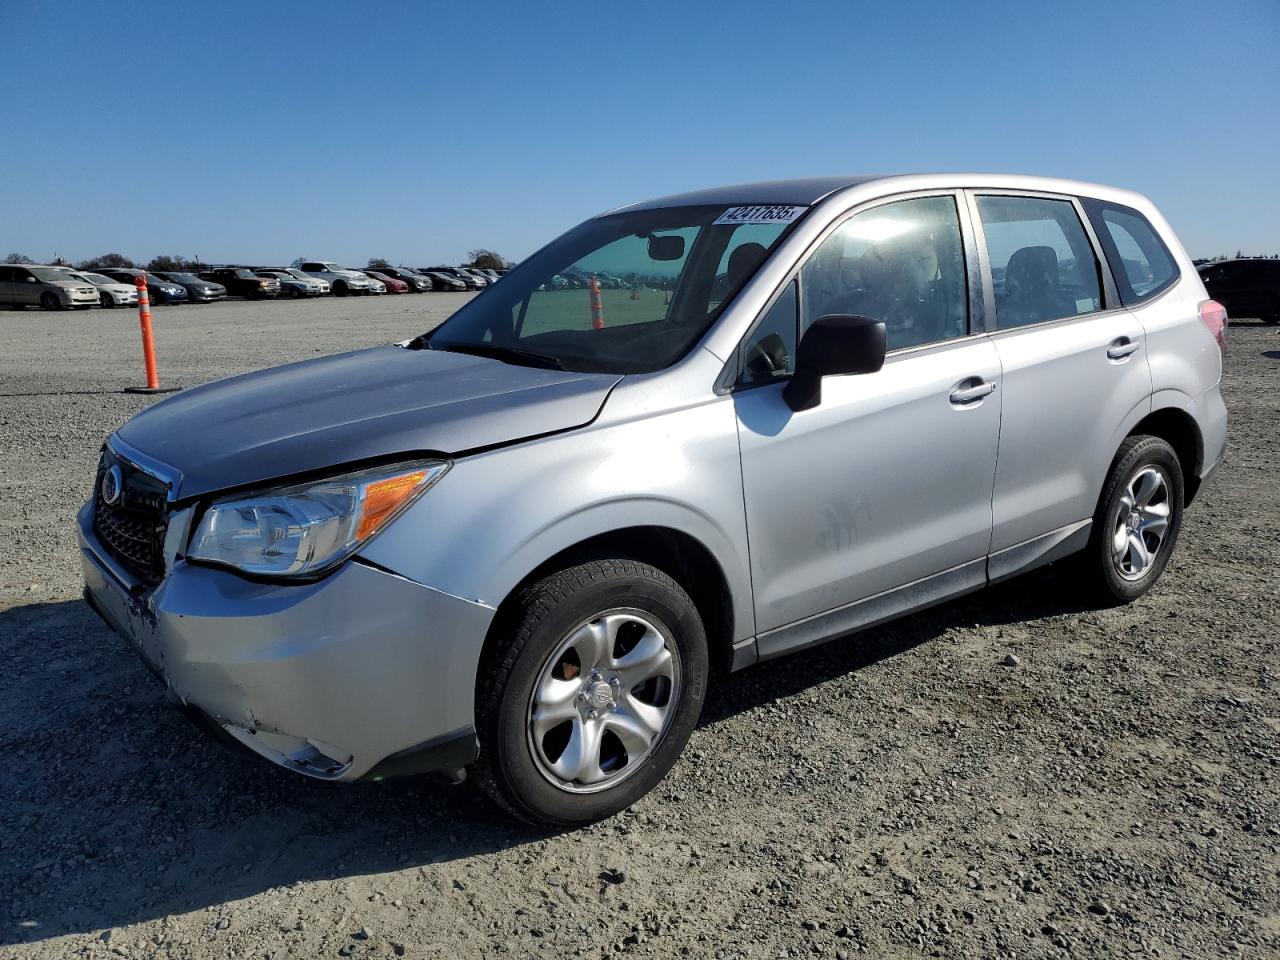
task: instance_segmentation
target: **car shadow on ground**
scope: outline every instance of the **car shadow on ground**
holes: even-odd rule
[[[302,881],[342,878],[421,868],[536,842],[551,834],[513,822],[470,786],[452,787],[431,777],[347,786],[307,780],[211,741],[165,701],[158,686],[125,645],[80,601],[29,604],[0,614],[0,654],[10,680],[0,711],[0,740],[7,766],[0,794],[1,851],[0,896],[13,910],[0,935],[3,945],[102,930],[218,905]],[[1020,621],[1080,611],[1059,577],[1045,571],[835,642],[718,679],[710,690],[701,725],[713,726],[741,713],[902,653],[956,628]]]

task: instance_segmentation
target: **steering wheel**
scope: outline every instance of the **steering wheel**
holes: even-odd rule
[[[766,375],[771,379],[781,374],[785,373],[785,360],[780,361],[772,352],[766,349],[764,345],[770,338],[752,342],[748,347],[743,367],[750,372],[754,378]],[[762,360],[765,369],[760,369]]]

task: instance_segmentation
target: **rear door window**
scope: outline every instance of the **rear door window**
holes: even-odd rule
[[[1132,208],[1083,197],[1083,203],[1110,263],[1121,301],[1128,307],[1152,298],[1170,286],[1178,278],[1179,272],[1173,257],[1155,230],[1142,214]]]
[[[997,329],[1008,329],[1102,310],[1102,297],[1096,256],[1072,202],[1050,198],[991,195],[976,197],[990,261],[995,295]]]

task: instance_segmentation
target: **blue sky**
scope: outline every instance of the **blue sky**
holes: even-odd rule
[[[371,255],[406,263],[455,262],[480,245],[517,259],[586,216],[632,200],[719,183],[827,173],[939,170],[989,170],[1070,176],[1135,188],[1157,201],[1195,257],[1226,252],[1280,252],[1280,8],[1278,0],[1118,0],[852,3],[402,4],[131,3],[120,6],[0,0],[0,84],[1,256],[9,251],[75,260],[113,250],[144,260],[161,253],[201,256],[205,261],[284,262],[303,256],[363,263]]]

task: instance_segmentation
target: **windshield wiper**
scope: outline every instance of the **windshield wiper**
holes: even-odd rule
[[[514,364],[560,370],[564,369],[560,359],[550,355],[492,343],[450,343],[437,345],[425,340],[424,345],[431,349],[487,357]]]

